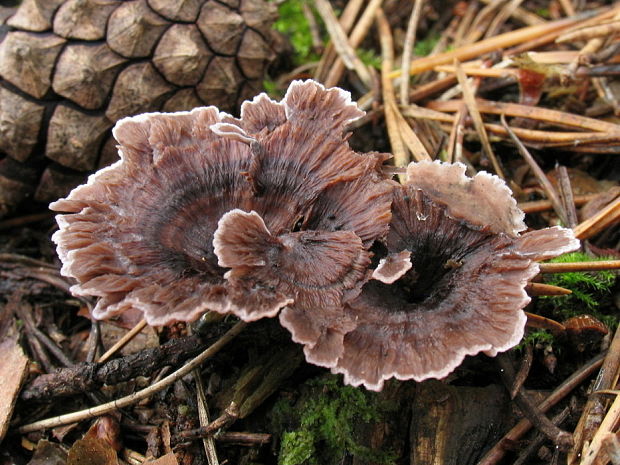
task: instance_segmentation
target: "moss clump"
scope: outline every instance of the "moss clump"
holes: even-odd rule
[[[353,456],[375,462],[388,464],[393,462],[394,458],[391,454],[381,451],[376,451],[355,441],[355,433],[359,427],[380,419],[380,411],[377,406],[376,395],[364,390],[342,385],[340,379],[331,375],[309,381],[302,386],[300,398],[295,402],[285,399],[279,401],[274,407],[272,416],[275,429],[282,431],[278,465],[315,465],[340,463],[344,456]]]
[[[612,271],[599,271],[595,272],[582,272],[558,273],[546,276],[545,282],[571,290],[572,294],[565,296],[544,296],[539,299],[540,310],[550,312],[555,319],[565,319],[582,314],[587,313],[592,315],[606,324],[612,329],[618,325],[618,317],[608,311],[613,308],[612,301],[612,289],[616,280],[616,274]],[[594,258],[582,253],[576,252],[563,255],[550,262],[575,262],[604,260],[608,258]]]
[[[280,4],[278,8],[279,18],[273,25],[274,29],[280,32],[288,37],[292,45],[295,52],[294,61],[297,66],[308,62],[317,60],[318,56],[313,50],[313,44],[311,31],[307,20],[303,12],[303,4],[304,0],[287,0]]]

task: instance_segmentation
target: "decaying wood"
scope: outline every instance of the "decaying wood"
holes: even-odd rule
[[[245,368],[233,386],[229,389],[222,391],[216,399],[216,403],[222,410],[232,403],[237,406],[237,414],[240,419],[245,418],[257,408],[281,386],[282,382],[288,378],[298,367],[303,362],[303,355],[299,347],[295,345],[288,345],[283,347],[277,347],[267,352],[257,360],[255,360]]]
[[[108,22],[106,41],[112,50],[121,55],[128,58],[145,57],[150,55],[156,44],[170,23],[150,9],[144,0],[135,0],[137,1],[124,2],[112,12]]]
[[[105,114],[110,121],[117,121],[123,117],[145,112],[156,111],[174,88],[163,79],[150,63],[146,62],[132,65],[124,69],[118,77],[114,87],[111,99]]]
[[[509,398],[502,386],[490,385],[485,388],[452,386],[433,380],[420,383],[417,387],[413,405],[410,436],[411,451],[410,456],[410,463],[424,465],[440,463],[446,465],[469,465],[478,462],[480,452],[498,440],[502,425],[509,421]]]
[[[110,93],[112,86],[126,59],[115,53],[104,43],[90,44],[76,44],[66,46],[59,58],[54,75],[52,86],[55,92],[71,100],[86,109],[97,109],[103,106]]]
[[[0,44],[0,76],[23,91],[37,98],[41,98],[51,89],[51,78],[54,65],[65,41],[62,37],[47,33],[36,33],[17,31],[11,31]]]
[[[103,115],[91,115],[63,104],[59,104],[56,108],[49,123],[47,149],[47,156],[51,159],[66,167],[81,171],[91,170],[96,166],[98,150],[108,130],[112,127],[113,123]]]
[[[104,38],[106,33],[106,26],[109,16],[116,7],[120,4],[119,0],[68,0],[59,8],[54,17],[54,32],[62,37],[81,40],[99,40]]]
[[[214,0],[209,0],[204,6],[197,21],[197,25],[206,38],[212,50],[219,54],[227,55],[234,54],[237,49],[241,39],[239,32],[239,28],[243,25],[244,21],[241,15],[237,12],[226,7],[220,3]]]
[[[144,350],[135,354],[101,363],[83,363],[48,374],[38,376],[23,389],[20,395],[21,399],[27,401],[43,401],[60,397],[65,397],[95,390],[106,384],[114,384],[128,380],[138,376],[147,376],[166,365],[176,366],[183,361],[199,353],[206,345],[206,341],[197,336],[189,336],[184,338],[174,339],[158,347]]]
[[[189,362],[176,371],[146,388],[124,397],[98,406],[81,411],[75,412],[36,422],[22,426],[17,431],[22,434],[43,429],[51,428],[107,414],[116,410],[138,402],[169,386],[178,381],[188,374],[218,352],[235,338],[245,327],[248,324],[244,322],[238,322],[217,340]]]
[[[45,107],[5,88],[0,87],[0,150],[6,153],[17,160],[22,161],[27,160],[33,152],[38,140],[39,130],[44,117]]]
[[[153,58],[153,63],[166,79],[174,84],[181,86],[195,85],[202,77],[212,54],[204,41],[198,28],[193,24],[174,24],[164,33],[155,50]]]

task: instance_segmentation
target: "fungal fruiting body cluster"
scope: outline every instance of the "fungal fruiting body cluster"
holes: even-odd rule
[[[324,88],[313,81],[294,81],[280,103],[263,94],[243,104],[239,120],[210,107],[174,114],[150,113],[118,121],[113,133],[119,144],[120,161],[90,177],[88,182],[51,205],[52,210],[67,213],[56,217],[60,228],[53,237],[63,264],[62,274],[76,279],[73,294],[100,297],[92,316],[105,320],[130,309],[142,311],[149,325],[164,325],[177,321],[192,321],[205,311],[230,312],[247,321],[279,315],[281,323],[303,347],[308,361],[344,374],[346,382],[379,391],[387,378],[410,379],[442,378],[459,365],[465,356],[482,352],[493,355],[520,342],[526,318],[522,309],[530,301],[523,288],[538,271],[537,260],[547,259],[579,247],[571,231],[557,227],[524,233],[523,215],[503,181],[484,172],[467,178],[464,165],[435,162],[412,163],[407,170],[408,181],[401,186],[384,175],[380,165],[389,157],[379,153],[356,153],[347,144],[346,125],[363,115],[344,90]]]

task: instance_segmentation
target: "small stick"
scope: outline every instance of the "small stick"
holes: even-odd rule
[[[208,406],[204,390],[200,369],[193,369],[193,375],[196,386],[197,403],[199,419],[201,428],[208,426],[210,422]],[[217,454],[213,437],[211,435],[202,438],[203,445],[209,465],[219,465],[219,460]]]
[[[272,439],[272,435],[264,433],[229,432],[222,432],[215,438],[218,442],[227,443],[243,446],[255,446],[269,443]]]
[[[577,42],[594,39],[595,38],[607,38],[619,32],[620,32],[620,20],[616,20],[604,24],[594,25],[571,31],[561,35],[556,39],[556,43]]]
[[[514,401],[525,416],[535,427],[549,438],[554,444],[562,449],[567,449],[573,446],[572,434],[562,430],[552,423],[532,402],[524,391],[522,387],[519,387],[514,397]],[[514,384],[514,371],[510,359],[506,353],[501,353],[496,356],[496,360],[500,368],[500,374],[507,389],[511,392],[511,388]]]
[[[411,15],[409,20],[405,38],[401,64],[402,74],[407,77],[401,80],[400,91],[400,99],[401,105],[409,105],[409,85],[410,81],[409,76],[409,71],[413,49],[416,37],[417,28],[424,0],[414,0],[414,3]]]
[[[605,354],[600,354],[588,362],[567,379],[550,394],[538,407],[541,412],[545,412],[555,405],[571,391],[584,381],[602,365]],[[478,463],[478,465],[494,465],[500,461],[504,456],[506,451],[505,444],[517,442],[533,425],[526,418],[518,422],[496,445],[492,447]]]
[[[539,263],[540,273],[559,273],[578,272],[599,271],[620,269],[620,260],[602,260],[600,261],[582,262],[560,263]]]
[[[459,82],[467,109],[472,118],[477,133],[487,156],[491,161],[495,172],[500,178],[505,179],[505,176],[500,164],[493,151],[487,134],[484,125],[480,112],[478,110],[474,93],[464,72],[459,62],[455,60],[455,65],[457,72],[457,78]]]
[[[549,200],[538,200],[536,201],[522,202],[518,203],[518,207],[527,214],[541,212],[549,210],[553,207]],[[580,195],[574,196],[574,202],[576,206],[581,206],[592,200],[598,196],[598,194],[586,194],[584,195]]]
[[[524,383],[528,376],[533,362],[533,349],[532,344],[525,345],[525,353],[523,357],[518,371],[514,377],[513,385],[509,392],[511,399],[514,399],[518,393],[522,388]]]
[[[573,230],[576,237],[583,240],[587,239],[597,234],[613,224],[620,221],[620,197],[619,197],[596,214],[576,226]]]
[[[133,404],[138,402],[143,399],[147,398],[179,380],[185,376],[215,354],[236,337],[245,327],[247,323],[240,321],[227,332],[217,341],[196,357],[178,370],[167,376],[161,380],[146,388],[119,399],[92,408],[39,421],[19,427],[18,432],[22,434],[72,423],[89,418],[100,416]]]
[[[227,426],[235,422],[239,415],[238,409],[234,402],[231,403],[220,416],[206,426],[195,429],[183,431],[179,432],[177,438],[179,442],[213,436],[218,430]]]
[[[531,462],[531,459],[545,442],[548,439],[542,434],[538,434],[519,454],[519,455],[512,465],[524,465]],[[562,424],[568,417],[572,409],[570,405],[563,409],[560,413],[551,418],[551,422],[556,425]]]
[[[100,363],[107,361],[110,357],[120,350],[126,345],[138,334],[142,331],[147,324],[145,320],[143,319],[138,323],[120,339],[97,360]]]

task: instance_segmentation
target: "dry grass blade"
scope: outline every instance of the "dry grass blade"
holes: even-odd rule
[[[615,20],[606,24],[594,25],[580,29],[568,32],[560,36],[556,39],[556,43],[576,42],[588,40],[595,38],[606,38],[611,36],[620,32],[620,20]]]
[[[384,111],[388,134],[392,151],[394,155],[394,162],[396,166],[406,166],[410,159],[406,148],[400,136],[398,121],[396,115],[396,105],[392,80],[388,77],[393,65],[393,40],[389,24],[382,9],[380,7],[376,13],[376,18],[382,53],[381,78],[382,84],[382,92],[384,103]],[[399,180],[404,181],[404,175],[399,175]]]
[[[325,48],[318,65],[315,71],[314,78],[321,82],[325,82],[328,70],[330,69],[337,58],[337,53],[335,52],[333,43],[329,42]],[[345,33],[349,33],[362,6],[363,6],[364,0],[352,0],[347,2],[347,4],[339,19],[340,25]]]
[[[527,163],[551,202],[557,215],[558,215],[565,225],[567,221],[567,214],[554,187],[550,182],[545,174],[525,147],[507,124],[503,113],[501,116],[501,123],[508,133],[510,137],[517,147],[520,154]]]
[[[410,17],[406,33],[402,58],[401,67],[402,73],[405,77],[401,80],[400,91],[400,99],[401,105],[408,105],[409,101],[409,71],[413,49],[416,38],[417,27],[424,0],[414,0],[413,8]]]
[[[477,107],[481,113],[504,114],[507,116],[516,116],[545,122],[557,125],[578,128],[589,131],[603,132],[610,133],[616,137],[620,134],[620,125],[604,121],[555,110],[512,103],[496,102],[480,99],[476,99]],[[427,108],[441,112],[453,112],[457,111],[461,102],[460,100],[442,101],[435,100],[428,103]]]
[[[375,14],[377,10],[381,5],[383,0],[370,0],[358,22],[353,29],[349,38],[349,44],[354,48],[358,47],[363,41],[371,27],[375,19]],[[341,78],[344,71],[344,65],[341,59],[336,59],[325,80],[325,86],[330,87],[337,85]]]
[[[367,67],[359,58],[351,45],[349,44],[347,36],[340,25],[331,5],[327,0],[315,0],[315,5],[325,24],[335,49],[347,68],[355,71],[368,89],[372,88],[372,77]]]
[[[546,21],[536,14],[526,10],[520,7],[518,7],[512,11],[511,16],[517,20],[529,26],[544,24]],[[488,4],[493,0],[482,0],[482,3]]]
[[[210,423],[208,407],[200,370],[198,369],[194,369],[193,374],[196,386],[197,404],[198,414],[201,428],[205,427]],[[202,438],[203,445],[208,462],[209,465],[220,465],[215,446],[215,442],[212,436]]]
[[[573,230],[577,238],[584,240],[589,238],[599,233],[620,220],[620,197],[604,208],[595,215],[576,226]]]
[[[474,123],[475,128],[487,157],[490,159],[495,172],[500,178],[505,179],[504,173],[493,151],[487,134],[484,125],[481,115],[477,108],[475,96],[468,81],[467,77],[463,71],[459,63],[455,61],[455,65],[457,72],[457,77],[463,94],[463,98]]]

